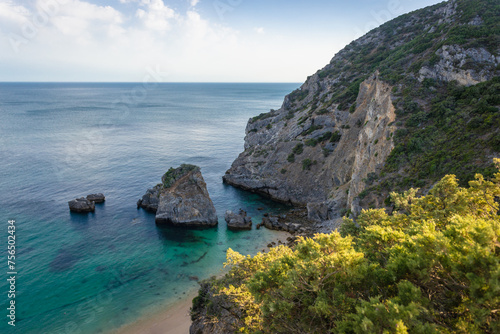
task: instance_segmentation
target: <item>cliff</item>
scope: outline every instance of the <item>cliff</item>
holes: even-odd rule
[[[328,65],[308,78],[301,88],[286,96],[281,108],[252,118],[247,124],[244,150],[222,178],[228,184],[271,197],[275,200],[308,207],[310,218],[320,221],[330,221],[326,228],[333,228],[343,214],[356,214],[364,207],[379,207],[387,205],[387,194],[394,189],[406,189],[412,186],[428,188],[443,175],[440,171],[445,166],[463,170],[457,173],[465,182],[473,176],[466,173],[479,165],[481,173],[491,169],[491,156],[498,156],[500,139],[498,132],[498,83],[500,55],[499,3],[491,0],[473,1],[458,0],[443,3],[404,15],[377,28],[349,45],[335,56]],[[475,154],[475,157],[446,156],[431,166],[425,160],[432,161],[436,150],[435,143],[442,142],[454,149],[462,145],[464,138],[456,135],[458,130],[440,122],[461,122],[475,139],[482,136],[483,140],[470,147],[460,147],[457,152]],[[471,94],[490,97],[483,100],[490,115],[472,110],[478,102],[467,98]],[[488,123],[479,130],[466,127],[479,113],[485,119],[490,116]],[[436,113],[440,101],[451,95],[454,99],[446,107],[450,112]],[[411,149],[416,142],[420,145],[417,150]],[[435,129],[429,136],[424,133],[430,129]],[[481,88],[466,90],[474,85]],[[429,171],[424,175],[421,169]]]

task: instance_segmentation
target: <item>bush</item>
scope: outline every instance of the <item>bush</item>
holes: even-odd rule
[[[300,155],[303,151],[303,146],[305,146],[301,143],[299,143],[293,148],[292,153],[295,154]]]
[[[396,206],[395,215],[389,215],[383,210],[367,210],[358,215],[357,224],[346,217],[339,233],[316,234],[314,238],[301,237],[294,248],[279,246],[253,257],[241,255],[228,249],[226,266],[230,266],[229,273],[212,285],[218,296],[226,300],[225,310],[236,315],[235,331],[251,333],[498,333],[500,329],[500,282],[500,261],[498,241],[500,234],[499,204],[494,199],[500,195],[500,172],[489,182],[479,174],[468,188],[460,188],[454,175],[445,176],[426,196],[416,197],[416,189],[400,194],[392,193],[391,197]]]
[[[341,134],[337,131],[335,132],[331,135],[330,142],[334,143],[339,142],[341,138]]]
[[[287,160],[287,161],[291,163],[295,162],[295,155],[292,153],[288,155]]]
[[[302,170],[310,170],[310,167],[318,162],[314,161],[313,161],[309,159],[304,159],[302,162]]]
[[[308,139],[305,141],[305,145],[308,146],[309,146],[313,147],[317,145],[318,141],[315,139],[310,138],[312,139]]]

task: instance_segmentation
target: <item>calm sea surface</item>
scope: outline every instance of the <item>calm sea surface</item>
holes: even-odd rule
[[[243,148],[244,129],[248,118],[281,106],[284,96],[300,84],[160,84],[143,89],[140,84],[53,84],[1,83],[0,88],[0,264],[0,333],[105,333],[166,307],[197,287],[196,278],[203,279],[219,273],[225,259],[225,252],[229,247],[242,253],[256,254],[276,235],[274,231],[255,230],[255,223],[260,221],[263,212],[279,212],[288,209],[262,198],[222,184],[221,177]],[[163,172],[182,163],[196,164],[200,166],[219,217],[219,227],[207,230],[188,230],[155,227],[154,215],[136,209],[136,203],[146,190],[159,182]],[[15,269],[15,328],[7,324],[9,296],[7,255],[8,220],[15,220],[16,252]],[[67,203],[70,199],[101,191],[106,197],[106,204],[96,205],[96,212],[86,215],[70,214]],[[254,219],[254,230],[238,233],[227,231],[223,217],[226,210],[234,210],[245,208]]]

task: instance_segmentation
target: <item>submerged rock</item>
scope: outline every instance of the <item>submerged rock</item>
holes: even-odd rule
[[[190,227],[207,227],[216,226],[218,222],[215,208],[211,200],[199,167],[192,165],[184,164],[175,169],[171,168],[162,178],[162,183],[149,190],[138,203],[138,207],[142,207],[150,211],[156,212],[156,216],[155,220],[157,224],[165,224]]]
[[[98,193],[96,194],[91,194],[86,197],[88,199],[86,200],[93,201],[95,203],[103,203],[105,201],[105,197],[102,193]]]
[[[247,213],[243,210],[240,209],[239,213],[234,213],[231,211],[226,211],[225,218],[226,223],[227,221],[227,225],[228,229],[233,230],[251,230],[252,228],[252,222],[251,217],[247,216]]]
[[[80,213],[94,212],[95,210],[95,202],[91,201],[86,198],[82,197],[83,198],[76,199],[68,202],[69,207],[70,211]]]

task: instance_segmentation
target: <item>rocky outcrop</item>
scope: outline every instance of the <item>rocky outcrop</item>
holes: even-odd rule
[[[357,196],[366,188],[366,180],[371,173],[375,175],[384,165],[386,159],[394,147],[392,136],[396,128],[393,124],[396,118],[395,109],[392,103],[391,93],[392,87],[389,85],[379,80],[376,74],[361,84],[359,94],[356,103],[357,107],[352,116],[358,119],[363,124],[355,139],[356,145],[354,151],[354,157],[347,198],[347,206],[353,212],[360,212]]]
[[[307,217],[307,212],[303,209],[294,209],[285,214],[279,215],[273,215],[265,214],[262,220],[262,222],[257,225],[257,229],[264,227],[271,230],[283,231],[288,232],[292,234],[299,234],[301,235],[312,236],[316,230],[317,231],[319,226],[313,221]]]
[[[87,199],[87,198],[82,197],[68,202],[69,207],[70,211],[78,213],[83,213],[94,212],[95,210],[95,204],[94,202]]]
[[[215,208],[211,200],[199,167],[191,165],[183,165],[178,168],[171,168],[162,178],[162,183],[149,190],[138,203],[138,207],[142,207],[148,210],[156,212],[155,220],[157,224],[164,224],[189,227],[207,227],[216,226],[218,222]]]
[[[141,199],[138,200],[137,204],[137,208],[142,208],[150,212],[156,213],[158,209],[159,202],[160,192],[161,191],[163,186],[162,184],[159,184],[154,187],[150,189],[148,189]]]
[[[199,295],[193,300],[193,306],[191,310],[191,314],[192,324],[191,323],[189,334],[225,334],[237,332],[238,324],[242,314],[242,310],[236,309],[233,303],[228,302],[225,298],[218,293],[214,292],[210,281],[200,283]],[[218,317],[214,318],[215,313]]]
[[[422,81],[426,78],[445,81],[457,81],[460,85],[469,86],[489,80],[494,76],[495,70],[500,65],[500,56],[493,55],[484,48],[472,48],[466,49],[458,45],[443,45],[435,54],[439,60],[434,66],[423,66],[419,72],[419,80]]]
[[[238,230],[251,230],[252,228],[252,221],[251,217],[247,216],[246,212],[240,209],[239,213],[234,213],[231,211],[226,211],[225,216],[225,220],[227,224],[228,229],[237,231]]]
[[[391,86],[379,79],[378,72],[374,74],[361,83],[356,103],[357,107],[353,112],[339,110],[335,105],[323,110],[316,111],[308,107],[291,115],[288,106],[290,97],[286,98],[282,108],[269,114],[264,118],[250,120],[247,126],[245,141],[245,150],[235,161],[223,177],[224,182],[248,190],[266,195],[278,201],[291,203],[300,206],[307,206],[312,209],[310,218],[321,220],[329,220],[338,218],[338,208],[352,206],[356,209],[355,197],[364,189],[362,179],[381,168],[384,161],[393,148],[392,134],[395,130],[393,123],[395,116],[391,98]],[[300,91],[318,90],[319,79],[317,75],[306,82]]]
[[[105,201],[105,197],[102,193],[96,193],[98,194],[93,194],[87,195],[86,199],[95,203],[103,203]]]

